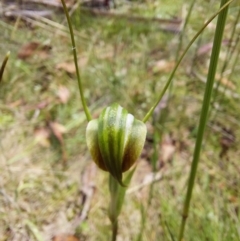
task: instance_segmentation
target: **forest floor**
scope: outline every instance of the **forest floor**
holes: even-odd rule
[[[0,63],[8,50],[12,52],[0,88],[0,241],[9,241],[30,240],[45,241],[110,240],[110,223],[106,215],[109,198],[107,175],[95,166],[87,149],[85,135],[87,123],[80,99],[71,49],[70,37],[60,1],[36,2],[29,0],[19,5],[14,1],[4,1],[0,6]],[[98,7],[94,8],[85,2],[81,7],[73,1],[68,1],[75,32],[79,66],[84,88],[84,94],[94,119],[97,118],[102,109],[114,102],[118,103],[139,119],[143,118],[161,91],[179,55],[207,19],[218,9],[218,5],[207,1],[195,4],[189,23],[182,35],[182,22],[186,17],[189,6],[185,1],[151,1],[144,2],[116,2],[116,8],[107,9],[102,2],[98,2]],[[153,116],[147,123],[148,133],[144,149],[138,161],[136,172],[127,193],[120,219],[120,228],[117,241],[152,241],[156,240],[171,241],[171,235],[177,238],[196,136],[216,21],[214,20],[191,48],[177,71],[171,87],[156,109]],[[230,9],[216,79],[216,85],[201,155],[185,236],[185,240],[204,241],[240,241],[240,167],[239,163],[240,111],[239,105],[240,95],[240,68],[238,55],[240,47],[238,43],[239,27],[231,45],[229,41],[239,8],[234,5]],[[181,35],[183,41],[180,51],[178,51]],[[225,62],[228,49],[233,50]]]

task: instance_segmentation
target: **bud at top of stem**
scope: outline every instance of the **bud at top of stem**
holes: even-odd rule
[[[129,114],[126,109],[115,103],[103,110],[98,119],[92,120],[88,123],[86,134],[87,145],[94,161],[101,170],[108,171],[122,186],[122,173],[130,169],[130,167],[134,164],[141,153],[146,137],[146,125],[139,120],[135,119],[133,115]]]

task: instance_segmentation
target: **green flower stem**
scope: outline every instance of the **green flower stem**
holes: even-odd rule
[[[118,227],[118,216],[120,215],[124,200],[126,191],[129,184],[135,171],[135,167],[126,174],[126,178],[124,180],[124,184],[126,184],[126,187],[123,187],[110,173],[109,176],[109,186],[110,198],[110,202],[108,212],[108,216],[111,222],[112,228],[112,234],[111,241],[116,241],[117,237]]]
[[[180,57],[175,66],[168,79],[168,80],[154,105],[153,105],[145,116],[142,121],[145,123],[146,123],[161,100],[169,86],[171,82],[178,67],[186,54],[191,46],[195,41],[198,37],[208,25],[218,14],[230,4],[233,0],[231,0],[227,2],[214,14],[210,18],[196,34],[189,43],[188,45]]]
[[[178,239],[178,241],[182,241],[184,234],[185,226],[188,215],[193,187],[199,161],[200,154],[202,143],[204,133],[208,117],[208,113],[211,99],[216,70],[218,62],[219,56],[222,40],[228,9],[229,3],[225,0],[221,0],[221,11],[219,14],[213,43],[213,47],[210,62],[205,91],[202,107],[199,124],[198,131],[193,157],[190,175],[189,177],[188,188],[184,204],[182,218]]]
[[[118,220],[116,220],[116,221],[112,223],[112,236],[111,241],[116,241],[117,239],[118,225]]]
[[[77,76],[78,84],[81,100],[84,110],[87,119],[89,122],[92,118],[91,117],[91,115],[86,104],[85,98],[84,97],[82,84],[80,76],[79,68],[78,67],[77,54],[75,42],[73,30],[71,22],[66,5],[64,1],[65,0],[61,0],[65,14],[65,15],[67,19],[68,24],[71,38],[73,54],[74,58],[75,67]]]
[[[110,221],[111,221],[112,231],[111,241],[116,241],[117,237],[118,227],[118,217],[120,213],[122,205],[119,206],[120,202],[122,204],[124,198],[124,196],[122,197],[122,201],[120,201],[120,191],[121,189],[125,189],[125,187],[122,187],[114,177],[110,174],[109,175],[109,184],[110,198],[109,213],[108,213]]]
[[[8,61],[10,55],[10,51],[9,53],[8,51],[2,63],[0,71],[0,82],[1,84],[3,74],[4,72],[4,70]]]

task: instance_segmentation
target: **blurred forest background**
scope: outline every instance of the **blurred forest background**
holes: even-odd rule
[[[86,146],[85,133],[87,122],[80,101],[67,25],[60,0],[0,0],[0,63],[4,58],[6,51],[12,51],[0,88],[0,241],[45,241],[110,240],[110,224],[106,214],[106,205],[109,201],[107,173],[97,169],[91,158]],[[219,1],[147,0],[98,0],[82,1],[66,0],[74,27],[78,56],[78,62],[84,87],[84,93],[94,118],[97,118],[102,109],[114,102],[118,103],[139,119],[143,118],[161,91],[178,58],[193,36],[219,7]],[[147,123],[148,133],[144,149],[138,161],[137,168],[127,194],[120,219],[118,241],[153,241],[157,240],[170,241],[172,236],[177,236],[196,135],[216,21],[214,19],[191,48],[178,70],[170,88],[156,109],[152,118]],[[240,241],[240,167],[239,163],[240,111],[240,63],[239,59],[240,45],[240,12],[238,0],[230,6],[220,55],[209,119],[204,140],[194,192],[186,229],[185,240],[204,241]],[[189,12],[189,20],[185,24]]]

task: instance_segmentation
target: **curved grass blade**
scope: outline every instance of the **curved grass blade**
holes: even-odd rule
[[[152,116],[153,112],[161,100],[168,88],[173,78],[178,67],[185,56],[189,49],[195,41],[200,35],[212,20],[224,9],[229,6],[230,3],[234,1],[232,0],[231,0],[227,2],[215,13],[210,18],[196,34],[189,43],[188,45],[180,57],[170,75],[167,82],[164,87],[162,91],[158,97],[157,101],[155,103],[150,109],[143,119],[144,124],[151,116]]]
[[[10,52],[7,52],[7,53],[2,63],[0,71],[0,83],[1,83],[4,71],[5,68],[9,58],[10,54]]]
[[[75,67],[77,76],[79,91],[81,99],[81,100],[84,110],[87,119],[89,122],[92,118],[87,106],[83,91],[82,83],[80,75],[80,73],[77,61],[77,54],[76,47],[73,30],[71,22],[67,8],[65,3],[64,0],[61,0],[65,14],[65,15],[67,19],[68,24],[71,38],[73,54],[74,58]]]
[[[221,2],[221,11],[218,17],[213,44],[208,73],[207,80],[202,107],[199,123],[198,132],[194,151],[192,164],[188,183],[188,187],[183,208],[182,220],[179,232],[178,241],[182,241],[184,235],[186,220],[187,220],[194,183],[198,166],[203,137],[208,117],[209,108],[212,95],[213,88],[215,77],[221,46],[223,34],[225,26],[228,9],[228,5],[226,5],[227,1],[223,0]],[[225,6],[222,10],[222,6]]]

